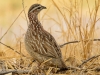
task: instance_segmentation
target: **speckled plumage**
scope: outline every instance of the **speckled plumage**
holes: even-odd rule
[[[41,64],[43,62],[49,59],[52,59],[44,64],[47,66],[56,67],[62,68],[65,68],[66,67],[62,59],[62,56],[61,51],[53,36],[51,34],[44,30],[40,22],[39,21],[37,15],[38,17],[38,14],[41,10],[47,8],[39,4],[33,4],[30,8],[28,12],[28,16],[30,24],[29,25],[27,31],[25,35],[25,45],[26,49],[31,56]]]

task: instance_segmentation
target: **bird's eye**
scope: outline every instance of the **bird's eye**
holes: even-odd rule
[[[38,7],[38,9],[41,9],[41,7]]]

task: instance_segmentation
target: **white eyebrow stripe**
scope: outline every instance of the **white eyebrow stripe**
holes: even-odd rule
[[[30,12],[34,11],[35,10],[40,7],[43,7],[41,6],[36,6],[38,7],[34,7]]]

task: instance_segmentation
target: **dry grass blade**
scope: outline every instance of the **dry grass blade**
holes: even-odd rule
[[[48,71],[47,70],[46,75],[49,75],[51,71],[53,68],[51,66]]]
[[[18,18],[24,10],[25,9],[23,9],[16,18],[13,22],[8,29],[0,39],[0,42],[5,35],[6,35],[9,30],[13,25]],[[25,6],[25,8],[26,8],[26,7]]]
[[[48,11],[50,8],[50,6],[43,15],[41,19],[43,19],[45,15]]]
[[[61,26],[62,25],[53,18],[48,15],[47,15],[51,20],[55,22],[59,25]]]
[[[89,61],[99,57],[100,55],[96,55],[98,56],[94,56],[86,60],[79,66],[80,68],[86,63]]]
[[[22,0],[23,11],[24,11],[25,16],[27,23],[28,26],[28,21],[25,11],[24,0]]]
[[[23,55],[21,56],[27,57],[23,54],[22,54],[19,52],[15,50],[11,47],[1,42],[0,41],[1,44],[9,48],[17,53]]]
[[[57,5],[54,0],[52,0],[52,1],[59,11],[63,17],[66,23],[67,23],[70,30],[74,36],[75,36],[73,31],[71,27],[70,28],[70,24],[66,18],[66,16],[62,13],[60,9]]]
[[[40,67],[41,66],[47,62],[53,59],[51,58],[47,60],[42,63],[41,63]]]

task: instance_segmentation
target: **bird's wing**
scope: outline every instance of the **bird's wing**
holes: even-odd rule
[[[53,36],[49,33],[45,31],[43,33],[38,36],[37,34],[37,36],[32,34],[33,36],[29,36],[33,38],[32,40],[29,40],[31,44],[30,47],[31,45],[30,49],[32,47],[33,50],[35,50],[33,51],[45,56],[57,58],[62,56],[61,53],[61,51]],[[36,37],[33,37],[34,35]]]
[[[57,58],[57,57],[61,57],[61,51],[53,36],[49,33],[45,31],[43,35],[44,35],[43,40],[41,41],[43,41],[42,45],[45,51],[44,55]]]

